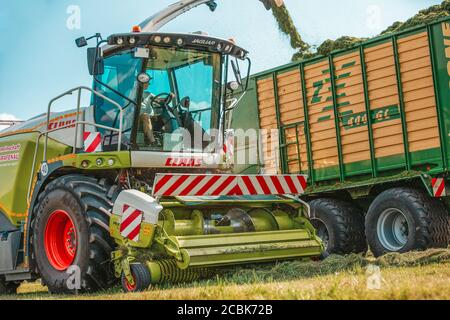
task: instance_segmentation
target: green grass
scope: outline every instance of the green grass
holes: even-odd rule
[[[173,285],[168,284],[152,288],[148,292],[133,294],[124,294],[119,287],[94,295],[66,296],[53,296],[45,292],[45,288],[37,284],[30,284],[22,285],[17,296],[0,297],[0,299],[50,299],[149,300],[168,300],[247,299],[255,300],[264,299],[406,299],[443,299],[450,300],[450,249],[434,250],[404,254],[393,254],[377,259],[359,255],[339,256],[332,256],[323,262],[305,261],[297,261],[254,266],[238,267],[225,270],[221,275],[211,279],[192,283]],[[380,290],[370,290],[367,286],[368,277],[367,268],[371,265],[378,265],[381,269],[382,282]]]

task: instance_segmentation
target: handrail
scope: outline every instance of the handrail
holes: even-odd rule
[[[123,108],[116,102],[102,94],[88,87],[84,86],[80,86],[67,91],[60,95],[50,100],[48,107],[47,115],[46,130],[45,135],[44,154],[43,161],[45,162],[47,160],[47,156],[48,134],[50,133],[48,129],[50,123],[51,113],[51,108],[53,103],[66,96],[72,94],[76,91],[78,91],[77,108],[77,122],[79,122],[79,118],[81,106],[81,94],[82,90],[86,90],[103,99],[110,103],[119,110],[120,114],[119,121],[119,126],[118,149],[117,151],[121,151],[122,136],[123,122]],[[75,152],[78,141],[78,129],[79,123],[75,123],[76,129],[75,140],[73,148]]]
[[[102,94],[90,88],[84,86],[80,86],[67,91],[49,101],[46,125],[46,130],[40,133],[36,140],[35,152],[34,154],[32,168],[32,173],[30,177],[28,192],[28,199],[30,198],[32,190],[31,189],[35,172],[34,172],[36,164],[40,141],[43,136],[45,136],[44,150],[43,157],[43,162],[47,162],[48,138],[50,133],[73,127],[75,126],[75,135],[72,154],[77,154],[78,135],[79,125],[87,125],[111,131],[118,132],[118,145],[117,152],[121,151],[123,128],[123,108],[116,102]],[[81,97],[82,90],[88,91],[110,103],[119,110],[120,114],[119,121],[119,128],[110,127],[87,121],[80,121]],[[54,129],[49,130],[51,114],[50,114],[53,103],[68,95],[72,95],[76,90],[78,94],[77,99],[77,112],[76,110],[77,118],[75,123],[68,124]]]
[[[11,126],[18,124],[20,124],[24,122],[25,121],[17,120],[0,120],[0,125]]]
[[[85,125],[89,125],[93,126],[97,128],[101,128],[107,130],[118,132],[120,133],[120,129],[113,128],[86,121],[80,121],[74,124],[70,124],[63,126],[62,127],[50,130],[47,132],[41,133],[36,140],[36,144],[35,151],[33,159],[32,170],[34,170],[36,163],[40,140],[46,133],[50,133],[68,128],[78,125],[84,124]],[[30,198],[33,179],[34,174],[32,174],[29,182],[28,195]],[[73,152],[74,154],[75,152],[76,148]]]

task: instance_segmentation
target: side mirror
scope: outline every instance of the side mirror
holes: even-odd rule
[[[235,76],[236,81],[235,82],[238,86],[242,87],[245,92],[248,88],[252,64],[250,58],[247,57],[247,58],[243,60],[246,61],[248,65],[246,77],[242,77],[242,75],[240,65],[238,59],[232,60],[231,59],[231,64],[233,72]],[[234,89],[230,87],[231,85],[235,86],[235,84],[231,83],[227,84],[227,85],[229,89],[235,91]],[[243,80],[243,79],[245,79],[245,84]]]
[[[84,37],[82,37],[75,40],[75,41],[78,48],[84,47],[87,46],[88,42],[87,44],[87,39]]]
[[[189,109],[190,107],[190,98],[188,97],[186,97],[184,98],[180,101],[181,108],[182,107],[185,109]]]
[[[87,59],[89,71],[90,75],[102,75],[104,72],[104,60],[103,60],[101,48],[88,48],[87,51]]]
[[[212,0],[206,3],[206,4],[209,8],[211,12],[214,12],[217,8],[218,5],[217,4],[215,1],[216,0]]]

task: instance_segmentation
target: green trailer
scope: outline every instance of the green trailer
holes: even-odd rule
[[[267,173],[301,173],[309,176],[309,187],[304,197],[310,204],[314,223],[331,252],[344,253],[365,251],[368,243],[374,254],[379,255],[389,252],[401,252],[432,247],[447,247],[449,239],[448,198],[445,191],[450,159],[450,20],[449,17],[402,32],[375,38],[349,49],[333,52],[328,56],[292,63],[253,75],[250,80],[251,89],[246,96],[233,110],[233,128],[258,128],[258,167],[248,161],[235,167],[240,171],[253,171]],[[252,149],[241,139],[238,150]],[[250,113],[260,115],[256,118],[244,116]]]

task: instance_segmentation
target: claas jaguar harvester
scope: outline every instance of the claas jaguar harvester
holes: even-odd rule
[[[111,35],[106,41],[99,36],[77,39],[77,46],[84,47],[90,39],[97,39],[97,46],[87,49],[89,70],[94,79],[92,88],[80,87],[65,92],[50,102],[47,113],[3,131],[0,138],[0,294],[12,293],[22,281],[40,279],[53,293],[90,292],[108,288],[120,277],[124,290],[131,292],[144,290],[153,284],[196,280],[223,266],[321,256],[323,245],[308,220],[309,207],[297,197],[306,189],[306,178],[302,175],[264,175],[244,176],[231,174],[232,135],[224,130],[228,91],[247,84],[241,80],[239,64],[244,66],[248,53],[233,42],[214,38],[199,33],[187,34],[160,33],[156,30],[173,17],[196,5],[206,4],[213,10],[216,4],[212,1],[183,1],[128,33]],[[54,105],[71,95],[77,107],[67,112],[53,112]],[[82,92],[91,94],[91,106],[82,108]],[[228,66],[236,74],[237,82],[228,81]],[[186,131],[193,139],[185,139]],[[193,138],[199,132],[202,139]]]

